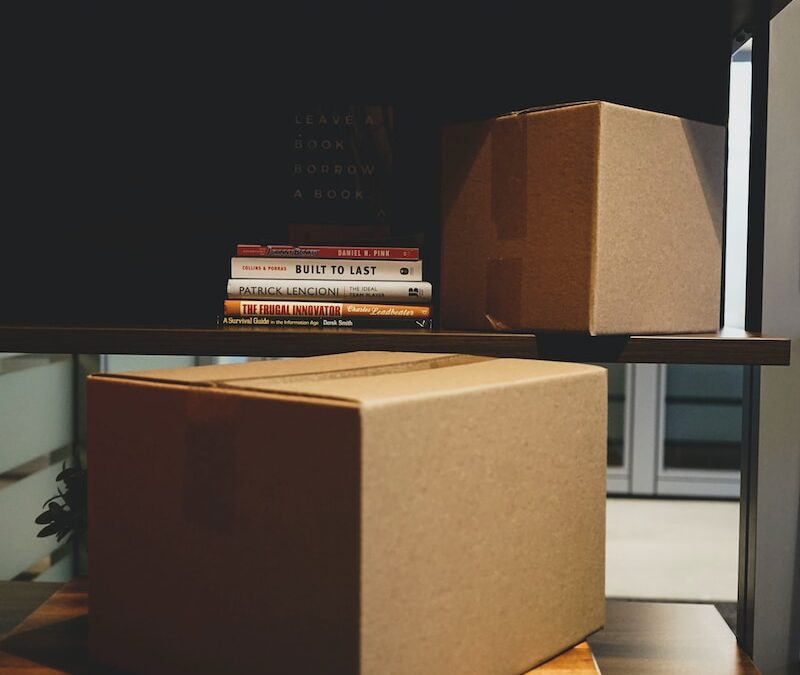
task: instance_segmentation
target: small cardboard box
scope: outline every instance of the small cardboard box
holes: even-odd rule
[[[94,376],[88,382],[90,568],[90,659],[148,675],[254,673],[408,675],[517,675],[584,639],[604,622],[606,370],[586,365],[453,355],[366,352],[290,360]]]
[[[716,331],[719,327],[721,278],[725,128],[603,102],[587,102],[528,111],[485,121],[448,126],[443,129],[443,196],[441,306],[441,327],[452,329],[521,329],[588,332],[593,335]]]

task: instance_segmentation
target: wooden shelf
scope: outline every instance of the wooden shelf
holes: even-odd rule
[[[611,600],[606,603],[606,627],[592,636],[589,640],[531,671],[527,675],[577,675],[600,672],[604,675],[640,675],[644,673],[680,673],[684,675],[757,675],[758,671],[748,657],[737,646],[736,639],[713,606],[676,603],[626,602]],[[25,673],[32,675],[86,675],[100,670],[108,675],[122,672],[89,663],[87,652],[88,581],[78,578],[55,591],[56,584],[33,582],[0,582],[0,625],[13,625],[29,612],[33,612],[6,638],[0,642],[0,675]],[[48,601],[33,611],[49,595]]]
[[[572,334],[540,334],[391,330],[346,330],[328,331],[237,328],[72,327],[0,326],[0,352],[222,355],[273,356],[302,356],[362,350],[381,350],[446,353],[454,352],[489,356],[599,362],[769,365],[789,365],[790,341],[784,338],[765,337],[727,328],[717,334],[592,337]]]

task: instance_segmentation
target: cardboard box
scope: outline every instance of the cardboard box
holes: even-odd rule
[[[606,370],[586,365],[453,355],[365,352],[291,360],[93,376],[88,381],[90,552],[90,659],[145,674],[287,673],[397,675],[516,675],[579,642],[604,624]]]
[[[593,335],[716,331],[719,327],[721,279],[725,128],[603,102],[587,102],[534,110],[484,121],[450,126],[443,130],[443,202],[441,327],[453,329],[522,329],[587,332]]]

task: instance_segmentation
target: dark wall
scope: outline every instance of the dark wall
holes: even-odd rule
[[[291,10],[242,11],[231,3],[173,5],[169,3],[56,3],[26,8],[8,25],[14,35],[4,92],[3,159],[7,176],[3,198],[0,279],[6,323],[211,324],[220,306],[233,245],[239,241],[285,242],[288,219],[286,152],[291,131],[290,112],[300,103],[388,103],[397,107],[395,231],[426,233],[426,258],[438,258],[438,128],[443,121],[479,117],[552,102],[602,99],[721,124],[726,122],[730,34],[730,4],[721,0],[675,0],[671,2],[528,2],[525,9],[464,8],[422,13],[367,4],[361,8],[293,3]]]

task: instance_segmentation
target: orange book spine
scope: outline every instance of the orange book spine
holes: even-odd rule
[[[274,301],[237,300],[228,299],[224,303],[224,315],[229,316],[260,316],[305,317],[313,316],[324,317],[345,317],[404,318],[423,319],[431,317],[431,307],[424,305],[405,305],[362,303],[288,302]]]

